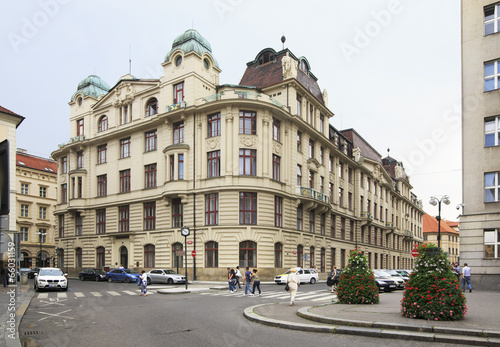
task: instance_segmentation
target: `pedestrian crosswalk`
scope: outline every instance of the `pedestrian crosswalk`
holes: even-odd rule
[[[107,296],[126,296],[139,295],[140,291],[122,290],[124,291],[103,291],[99,292],[95,291],[87,292],[75,292],[71,291],[65,292],[44,292],[36,293],[35,298],[41,299],[56,298],[61,299],[76,298],[74,299],[80,298],[84,298],[93,297],[95,298]],[[152,291],[148,291],[148,295],[152,295],[156,293]]]
[[[296,301],[307,300],[317,302],[331,302],[336,296],[329,291],[321,290],[305,292],[298,292],[295,299]],[[239,298],[245,298],[244,292],[243,290],[234,293],[230,293],[226,291],[208,292],[200,292],[199,295],[208,296],[225,296]],[[289,292],[276,292],[265,292],[260,296],[256,295],[257,297],[274,299],[279,300],[290,300],[290,296]]]

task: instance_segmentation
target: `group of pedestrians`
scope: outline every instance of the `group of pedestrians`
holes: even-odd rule
[[[248,295],[253,296],[257,288],[260,297],[261,293],[260,282],[257,269],[249,270],[249,267],[246,267],[244,277],[240,271],[239,266],[237,266],[236,269],[227,268],[228,274],[229,293],[237,292],[238,289],[241,289],[240,278],[244,278],[245,282],[245,291],[244,295],[246,296]]]

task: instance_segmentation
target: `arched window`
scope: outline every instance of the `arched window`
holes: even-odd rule
[[[146,105],[146,111],[145,116],[148,117],[154,115],[158,113],[158,102],[156,98],[153,98],[149,99]]]
[[[257,244],[252,241],[244,241],[239,243],[239,266],[244,268],[247,267],[257,267]]]
[[[101,268],[105,266],[105,248],[101,246],[96,249],[96,266],[97,268]]]
[[[310,262],[309,266],[310,268],[314,268],[315,264],[315,249],[312,245],[310,248]]]
[[[144,266],[148,268],[152,268],[155,267],[155,246],[151,244],[149,244],[144,246]]]
[[[320,267],[320,272],[325,272],[326,254],[325,248],[321,248],[321,252]]]
[[[76,268],[80,268],[84,267],[82,265],[82,248],[79,247],[75,249],[75,266]]]
[[[182,268],[183,264],[183,256],[180,252],[178,256],[176,251],[183,251],[183,247],[182,243],[174,243],[172,246],[172,267],[177,268],[177,274],[179,268]]]
[[[308,73],[309,69],[307,62],[303,59],[301,59],[299,64],[299,68],[306,73]]]
[[[297,248],[297,267],[303,267],[303,247],[302,245],[298,245]]]
[[[98,132],[102,132],[108,130],[108,117],[105,115],[99,119],[98,126]]]
[[[281,268],[283,267],[282,258],[282,253],[283,248],[282,244],[278,242],[279,243],[275,243],[275,249],[274,253],[275,253],[274,267],[277,268]]]
[[[205,244],[205,267],[210,268],[214,268],[218,267],[218,243],[214,241],[210,241],[206,243]]]

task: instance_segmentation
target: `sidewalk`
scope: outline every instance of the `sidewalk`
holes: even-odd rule
[[[7,287],[0,286],[0,306],[2,309],[0,312],[1,315],[0,320],[0,347],[16,347],[21,346],[20,339],[18,335],[18,328],[21,320],[33,296],[34,292],[32,286],[26,285],[20,286],[10,285]]]
[[[252,306],[245,310],[244,315],[247,319],[263,324],[284,328],[338,334],[353,334],[365,336],[460,344],[477,345],[500,346],[500,327],[497,309],[500,298],[500,292],[478,291],[471,293],[466,293],[468,312],[462,321],[430,321],[405,318],[400,313],[400,302],[403,295],[401,290],[395,292],[381,294],[380,303],[376,305],[346,305],[335,303],[311,307],[296,301],[295,307],[287,304],[268,304]]]

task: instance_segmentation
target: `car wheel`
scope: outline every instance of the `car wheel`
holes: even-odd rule
[[[110,283],[114,282],[113,281],[113,280],[110,276],[108,279],[109,284]]]
[[[83,275],[80,275],[79,278],[81,281],[84,281],[84,279]]]
[[[167,283],[169,284],[173,284],[174,282],[172,278],[168,278]]]
[[[151,283],[151,278],[148,277],[147,280],[147,285],[150,285]]]
[[[316,283],[316,279],[314,277],[310,279],[310,284],[315,284]]]
[[[126,283],[130,283],[131,282],[130,278],[127,277],[125,280]]]
[[[99,276],[95,276],[95,281],[99,281]]]

